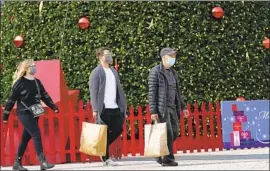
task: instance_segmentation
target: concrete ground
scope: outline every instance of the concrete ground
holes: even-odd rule
[[[249,149],[211,152],[192,153],[186,154],[178,153],[175,157],[179,164],[179,166],[175,167],[162,167],[151,158],[143,157],[126,157],[118,161],[119,166],[114,167],[106,166],[102,166],[102,162],[90,163],[81,163],[63,164],[57,165],[51,170],[269,170],[269,148],[259,148],[257,149]],[[25,166],[30,170],[37,170],[40,168],[37,166]],[[2,167],[1,170],[12,170],[12,167]]]

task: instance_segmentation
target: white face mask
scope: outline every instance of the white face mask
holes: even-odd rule
[[[168,66],[171,67],[175,64],[176,60],[176,58],[173,58],[167,55],[166,57],[167,59],[166,58]]]

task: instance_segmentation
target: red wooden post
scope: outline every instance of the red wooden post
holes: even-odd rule
[[[196,130],[195,143],[196,141],[195,146],[198,152],[201,152],[201,150],[202,136],[200,134],[200,124],[199,115],[198,104],[197,101],[194,105],[194,118]]]
[[[217,125],[217,132],[218,138],[217,136],[218,140],[218,144],[217,149],[218,147],[221,152],[223,149],[223,142],[222,135],[223,137],[222,132],[222,127],[221,116],[220,103],[218,102],[216,102],[216,109]]]
[[[117,143],[118,151],[118,159],[121,159],[122,157],[123,152],[122,151],[122,144],[121,135],[118,139],[118,145]]]
[[[66,145],[65,138],[66,134],[64,133],[66,133],[64,124],[65,124],[66,113],[64,113],[63,105],[64,104],[60,103],[59,108],[59,113],[57,114],[59,126],[59,143],[60,155],[60,159],[61,163],[67,162],[66,161],[66,151],[65,147]]]
[[[144,154],[144,140],[143,125],[143,120],[142,111],[142,107],[140,106],[138,106],[138,121],[139,137],[139,147],[140,151],[139,151],[141,156],[145,155]]]
[[[6,143],[8,146],[9,144],[9,163],[13,163],[15,156],[15,149],[16,149],[14,145],[14,118],[15,120],[14,114],[15,113],[11,112],[9,117],[8,124],[7,134],[9,138],[9,142],[8,144]]]
[[[187,135],[188,140],[188,144],[189,144],[188,148],[190,151],[190,153],[193,153],[194,147],[194,141],[192,133],[193,133],[192,126],[192,118],[194,115],[193,111],[192,113],[191,111],[191,107],[189,103],[187,107],[187,108],[190,112],[190,114],[187,119],[188,119],[188,137]]]
[[[49,108],[48,115],[48,124],[49,130],[48,134],[50,142],[50,149],[51,161],[49,162],[56,163],[55,143],[55,136],[54,121],[54,115],[55,115],[54,111],[53,111],[50,109]]]
[[[69,121],[69,130],[70,150],[71,162],[76,162],[76,158],[75,143],[75,129],[74,127],[75,123],[74,125],[75,119],[75,112],[73,107],[72,104],[69,104],[69,111],[68,115]]]
[[[130,117],[130,115],[127,119],[126,117],[126,120],[123,126],[122,138],[123,144],[122,149],[124,157],[125,155],[126,157],[128,153],[127,148],[127,128],[126,124]]]
[[[207,127],[207,122],[206,118],[207,114],[205,107],[205,102],[202,102],[201,111],[202,111],[202,115],[203,129],[203,140],[202,145],[203,143],[204,149],[207,153],[208,151],[208,142]]]
[[[149,106],[146,106],[146,117],[145,115],[146,119],[146,123],[149,124],[151,123],[151,116]]]
[[[86,109],[84,114],[83,121],[87,122],[86,121],[93,123],[91,122],[95,123],[95,121],[93,119],[93,113],[91,103],[89,100],[86,105]],[[86,161],[93,162],[91,161],[95,161],[95,158],[93,156],[85,155],[86,157]],[[100,159],[99,161],[101,161]]]
[[[131,142],[131,147],[130,145],[131,149],[131,153],[133,157],[134,156],[136,155],[136,148],[135,133],[135,127],[134,120],[135,122],[134,112],[134,108],[135,107],[131,106],[129,111],[130,113],[130,126]]]
[[[5,165],[5,148],[7,133],[7,124],[2,124],[3,122],[3,110],[4,110],[2,105],[0,105],[1,109],[0,107],[0,115],[1,119],[0,117],[1,125],[1,135],[0,133],[1,139],[1,157],[0,164],[1,166]]]
[[[212,151],[215,151],[216,149],[216,138],[214,130],[216,129],[214,129],[215,127],[215,122],[214,111],[212,102],[209,102],[209,110],[210,126],[210,139],[211,143],[210,144]]]
[[[83,103],[81,100],[79,103],[78,117],[79,115],[79,133],[78,133],[80,136],[81,138],[82,128],[82,122],[84,122],[85,118],[85,114],[87,111],[83,109]],[[86,162],[86,155],[84,153],[80,153],[81,155],[81,162]]]
[[[182,146],[181,144],[183,152],[184,153],[188,152],[187,151],[188,143],[185,131],[185,124],[183,114],[184,116],[183,112],[181,112],[180,123],[180,127],[181,135],[180,139]]]

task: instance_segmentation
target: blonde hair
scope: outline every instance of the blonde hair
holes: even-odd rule
[[[13,85],[17,82],[17,80],[22,77],[26,74],[26,72],[31,65],[34,61],[33,59],[27,59],[19,63],[19,65],[18,65],[16,70],[13,76],[13,82],[12,86]]]

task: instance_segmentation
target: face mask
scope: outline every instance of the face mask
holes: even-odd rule
[[[37,70],[36,67],[30,67],[30,73],[28,74],[34,75],[35,74]]]
[[[175,58],[168,57],[167,59],[167,63],[169,66],[170,67],[174,65],[176,60]]]
[[[113,61],[112,56],[107,56],[106,55],[105,60],[108,64],[111,64]]]

